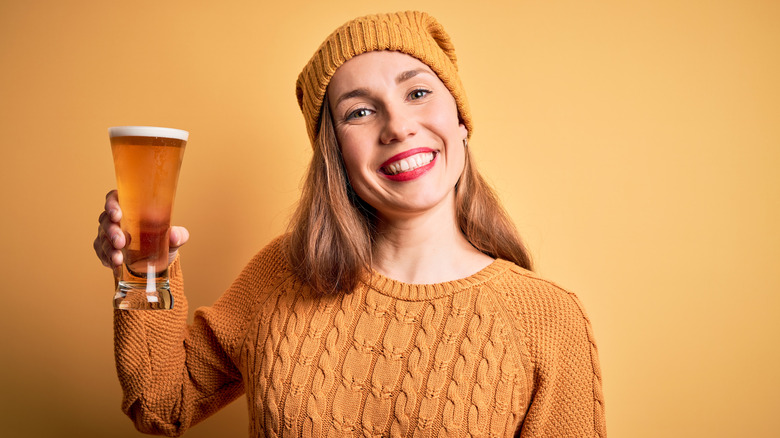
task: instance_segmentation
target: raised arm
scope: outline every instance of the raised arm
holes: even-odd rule
[[[237,338],[231,318],[235,316],[228,303],[198,310],[192,325],[187,324],[187,302],[183,292],[183,280],[178,258],[170,268],[170,279],[175,305],[173,310],[137,311],[114,310],[115,351],[117,372],[123,391],[122,409],[133,421],[137,429],[146,433],[177,436],[244,393],[242,379],[232,356]]]
[[[169,268],[171,289],[175,304],[173,310],[114,310],[115,351],[117,372],[123,389],[122,409],[132,419],[139,430],[148,433],[176,436],[243,393],[241,377],[228,353],[232,340],[218,335],[209,316],[215,312],[211,309],[198,310],[193,325],[187,325],[188,308],[183,289],[183,279],[177,251],[190,238],[187,228],[172,226],[170,236]],[[123,262],[122,250],[128,241],[120,226],[122,214],[115,189],[107,194],[93,247],[102,264],[113,269],[116,276]]]

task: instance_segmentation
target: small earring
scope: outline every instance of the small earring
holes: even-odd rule
[[[468,138],[464,138],[463,140],[464,148],[467,148],[468,146]]]

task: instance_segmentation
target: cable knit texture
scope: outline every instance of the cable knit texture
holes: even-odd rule
[[[142,432],[176,436],[245,392],[248,398],[250,436],[289,437],[391,436],[396,437],[478,436],[513,437],[606,437],[601,379],[591,324],[576,296],[509,262],[500,259],[468,278],[434,285],[410,285],[375,274],[370,281],[348,294],[315,295],[294,277],[284,259],[280,237],[255,256],[234,283],[213,306],[196,310],[193,325],[187,325],[187,307],[178,259],[171,267],[171,282],[177,308],[169,311],[115,311],[115,343],[118,374],[124,391],[122,407]]]

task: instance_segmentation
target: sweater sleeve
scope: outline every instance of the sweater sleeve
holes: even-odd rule
[[[169,270],[171,289],[174,299],[174,309],[165,311],[114,311],[115,355],[118,375],[123,391],[122,409],[134,422],[137,429],[145,433],[178,436],[191,426],[206,418],[244,393],[242,376],[237,366],[237,357],[247,320],[251,318],[255,303],[274,275],[274,269],[280,266],[277,241],[256,255],[229,288],[213,306],[196,310],[192,325],[187,324],[188,308],[183,289],[183,279],[179,260],[174,261]]]
[[[530,405],[521,432],[521,437],[606,437],[606,431],[600,367],[591,324],[575,294],[566,293],[565,298],[570,302],[557,318],[540,319],[538,329],[547,332],[536,337],[546,345],[530,347],[539,353],[534,359],[534,388]]]
[[[166,311],[114,311],[115,356],[118,375],[123,391],[122,409],[134,422],[137,429],[144,433],[180,436],[186,429],[217,410],[243,393],[240,374],[229,358],[230,345],[223,344],[209,321],[199,314],[191,326],[187,325],[188,307],[183,291],[183,280],[178,257],[169,269],[171,289],[174,300],[174,309]]]
[[[601,377],[597,348],[591,325],[582,305],[576,295],[517,267],[519,286],[514,289],[520,292],[507,297],[507,304],[519,315],[515,322],[523,335],[526,357],[524,361],[529,367],[526,372],[530,388],[530,398],[525,417],[518,432],[521,438],[541,437],[606,437],[606,429]]]

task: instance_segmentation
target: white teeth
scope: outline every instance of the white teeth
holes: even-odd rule
[[[420,153],[395,162],[387,166],[383,169],[388,175],[393,175],[415,169],[423,166],[431,162],[434,156],[433,152],[429,152],[425,153]]]

